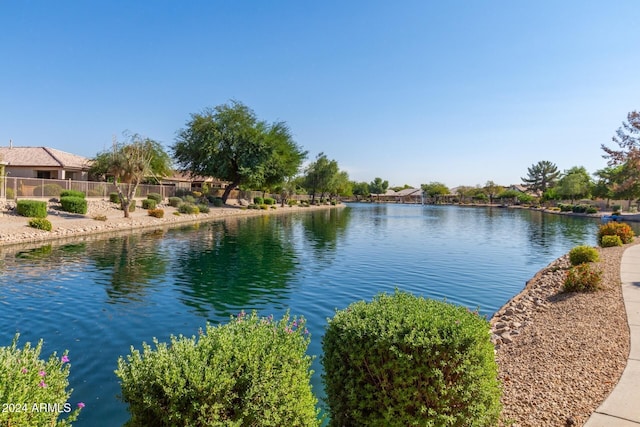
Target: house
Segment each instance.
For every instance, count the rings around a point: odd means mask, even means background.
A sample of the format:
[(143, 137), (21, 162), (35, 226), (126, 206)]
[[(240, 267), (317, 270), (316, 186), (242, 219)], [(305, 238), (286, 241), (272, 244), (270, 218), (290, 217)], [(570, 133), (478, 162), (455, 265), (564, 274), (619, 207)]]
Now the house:
[(165, 177), (161, 179), (161, 184), (174, 186), (177, 189), (182, 189), (190, 191), (202, 191), (205, 185), (210, 188), (226, 188), (229, 182), (210, 177), (192, 176), (187, 172), (183, 173), (177, 172), (170, 177)]
[(0, 147), (0, 157), (5, 165), (5, 175), (11, 177), (87, 181), (88, 177), (88, 173), (90, 166), (90, 160), (84, 157), (48, 147), (16, 147), (12, 145), (8, 147)]

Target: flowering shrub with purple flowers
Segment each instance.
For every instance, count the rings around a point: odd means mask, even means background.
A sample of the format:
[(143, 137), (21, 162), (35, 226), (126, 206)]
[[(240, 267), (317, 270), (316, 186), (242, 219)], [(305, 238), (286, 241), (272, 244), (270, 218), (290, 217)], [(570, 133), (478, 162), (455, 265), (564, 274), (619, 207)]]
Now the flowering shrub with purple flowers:
[(415, 297), (408, 293), (396, 291), (393, 295), (379, 294), (369, 303), (362, 301), (354, 303), (344, 310), (338, 311), (330, 321), (322, 342), (324, 355), (321, 360), (325, 370), (323, 377), (331, 419), (330, 426), (406, 426), (410, 425), (449, 426), (496, 426), (501, 409), (499, 384), (493, 346), (490, 340), (489, 323), (476, 312), (444, 302)]
[(28, 341), (22, 349), (17, 347), (19, 335), (17, 333), (9, 347), (0, 347), (0, 425), (16, 427), (51, 426), (71, 426), (84, 406), (82, 402), (73, 403), (69, 400), (72, 390), (68, 388), (68, 377), (70, 369), (70, 359), (66, 350), (60, 358), (54, 352), (47, 361), (39, 359), (43, 343), (42, 339), (34, 348)]
[(261, 318), (255, 312), (249, 314), (242, 312), (227, 324), (215, 327), (210, 325), (196, 337), (172, 336), (169, 344), (154, 339), (154, 349), (146, 343), (142, 343), (142, 352), (133, 348), (127, 358), (119, 357), (116, 374), (121, 380), (122, 400), (129, 404), (130, 419), (127, 425), (131, 427), (142, 426), (319, 426), (317, 402), (310, 385), (312, 358), (305, 353), (310, 340), (303, 317), (290, 319), (288, 314), (278, 321), (271, 317)]

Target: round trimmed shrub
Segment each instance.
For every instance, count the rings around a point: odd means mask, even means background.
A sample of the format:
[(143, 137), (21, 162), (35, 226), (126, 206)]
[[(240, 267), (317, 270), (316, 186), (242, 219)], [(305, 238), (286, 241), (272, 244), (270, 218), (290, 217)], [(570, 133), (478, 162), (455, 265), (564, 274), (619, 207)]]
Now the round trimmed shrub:
[(154, 200), (158, 204), (162, 203), (163, 198), (161, 194), (157, 193), (150, 193), (147, 195), (147, 199)]
[(465, 425), (482, 426), (496, 426), (501, 409), (499, 384), (493, 346), (490, 340), (489, 323), (475, 312), (443, 302), (416, 297), (408, 293), (396, 291), (393, 295), (379, 294), (369, 303), (363, 301), (357, 302), (340, 311), (330, 320), (322, 342), (323, 352), (322, 362), (325, 372), (323, 376), (331, 418), (330, 426), (444, 425), (459, 426)]
[(52, 225), (50, 221), (45, 218), (33, 218), (29, 220), (28, 224), (30, 227), (46, 231), (51, 231), (52, 229)]
[(206, 204), (197, 204), (197, 206), (199, 210), (199, 212), (204, 213), (209, 213), (210, 211), (210, 207)]
[(632, 229), (628, 224), (612, 221), (607, 223), (600, 226), (598, 233), (598, 241), (602, 246), (602, 237), (608, 235), (616, 235), (619, 237), (623, 244), (631, 243), (634, 237), (634, 233)]
[(592, 292), (600, 289), (600, 285), (602, 280), (602, 270), (591, 268), (591, 264), (585, 263), (573, 267), (569, 269), (565, 278), (563, 289), (564, 292)]
[(276, 201), (275, 199), (270, 197), (267, 197), (262, 200), (264, 200), (264, 204), (269, 205), (274, 205)]
[(79, 197), (73, 197), (70, 196), (66, 197), (62, 197), (60, 200), (61, 205), (63, 210), (67, 212), (81, 214), (86, 214), (88, 208), (86, 199)]
[(595, 262), (599, 261), (599, 255), (598, 250), (594, 248), (586, 245), (580, 245), (582, 246), (577, 246), (570, 250), (569, 254), (569, 258), (570, 262), (573, 266), (585, 263), (591, 262)]
[(45, 218), (47, 215), (47, 203), (43, 201), (27, 200), (18, 200), (16, 206), (16, 210), (19, 215), (27, 217), (38, 218)]
[(112, 192), (109, 194), (109, 198), (110, 202), (115, 203), (120, 203), (120, 197), (118, 193), (116, 192)]
[(224, 206), (224, 202), (223, 202), (222, 198), (218, 197), (216, 197), (212, 200), (211, 204), (212, 203), (214, 207), (222, 207)]
[(141, 351), (132, 348), (127, 358), (119, 357), (116, 374), (121, 380), (121, 399), (128, 404), (131, 418), (127, 425), (131, 427), (164, 426), (319, 426), (317, 402), (310, 385), (312, 358), (305, 353), (310, 340), (303, 319), (291, 318), (286, 314), (280, 321), (258, 317), (254, 311), (250, 316), (242, 312), (225, 325), (206, 326), (206, 331), (201, 330), (198, 337), (171, 336), (169, 345), (154, 339), (154, 348), (143, 342)]
[(298, 201), (294, 199), (292, 199), (287, 202), (287, 203), (289, 206), (293, 206), (298, 204)]
[(264, 199), (261, 197), (255, 197), (253, 198), (254, 204), (259, 205), (264, 204)]
[(155, 209), (157, 205), (157, 204), (156, 200), (152, 199), (144, 199), (146, 200), (142, 200), (142, 208), (145, 209)]
[(191, 203), (184, 203), (180, 205), (179, 204), (178, 210), (180, 213), (187, 214), (199, 214), (199, 207)]
[(601, 247), (605, 248), (607, 247), (622, 246), (622, 242), (619, 236), (606, 235), (601, 237)]
[(259, 209), (263, 210), (267, 210), (268, 208), (269, 207), (265, 204), (261, 204), (260, 206), (259, 204)]
[(177, 207), (182, 203), (183, 203), (182, 199), (179, 197), (169, 197), (168, 201), (169, 205), (173, 207)]
[(163, 218), (164, 216), (164, 210), (162, 209), (149, 209), (148, 211), (148, 215), (157, 218)]
[(60, 197), (74, 197), (85, 198), (86, 196), (84, 192), (75, 190), (64, 190), (60, 193)]

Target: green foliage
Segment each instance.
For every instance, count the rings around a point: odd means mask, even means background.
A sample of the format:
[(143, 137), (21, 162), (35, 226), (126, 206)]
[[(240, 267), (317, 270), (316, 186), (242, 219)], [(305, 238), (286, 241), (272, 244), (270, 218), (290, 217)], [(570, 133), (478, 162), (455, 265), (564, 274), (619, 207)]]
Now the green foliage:
[[(68, 377), (70, 369), (68, 352), (64, 352), (59, 359), (54, 352), (47, 360), (39, 359), (43, 343), (42, 339), (34, 348), (27, 342), (23, 348), (16, 347), (20, 335), (16, 334), (10, 346), (6, 347), (0, 347), (0, 405), (2, 409), (0, 413), (0, 425), (16, 427), (51, 426), (71, 426), (72, 422), (76, 420), (84, 404), (80, 402), (75, 405), (69, 401), (72, 391), (69, 387)], [(61, 413), (65, 414), (65, 420), (58, 420)], [(44, 407), (39, 406), (44, 403)]]
[(268, 208), (269, 207), (265, 204), (261, 204), (259, 205), (258, 205), (261, 210), (267, 210)]
[(182, 203), (182, 204), (178, 206), (178, 212), (185, 214), (199, 214), (200, 211), (198, 206), (195, 205), (191, 203)]
[(557, 189), (557, 193), (561, 196), (573, 200), (580, 197), (587, 197), (590, 193), (592, 182), (591, 177), (584, 167), (578, 167), (576, 166), (566, 171), (563, 177), (559, 181)]
[(45, 218), (47, 215), (47, 203), (43, 201), (27, 200), (17, 200), (16, 210), (19, 215), (27, 217), (40, 218)]
[(253, 209), (251, 210), (256, 209), (254, 210), (260, 209), (259, 206), (261, 205), (251, 204), (246, 207), (249, 209)]
[(415, 297), (407, 293), (396, 291), (394, 295), (378, 294), (370, 304), (363, 301), (352, 304), (345, 310), (338, 311), (330, 321), (322, 343), (324, 354), (322, 361), (325, 370), (324, 379), (332, 425), (383, 426), (429, 425), (434, 426), (492, 426), (496, 424), (500, 411), (500, 392), (493, 346), (490, 340), (488, 322), (474, 312), (442, 302)]
[(162, 209), (149, 209), (148, 211), (148, 215), (157, 218), (163, 218), (164, 216), (164, 210)]
[(329, 160), (324, 153), (319, 153), (316, 158), (316, 160), (307, 167), (304, 179), (304, 187), (308, 190), (308, 194), (312, 195), (312, 199), (315, 200), (316, 194), (320, 193), (322, 194), (330, 192), (333, 186), (333, 181), (339, 172), (338, 163), (334, 160)]
[(223, 207), (224, 205), (224, 203), (222, 199), (218, 197), (216, 197), (210, 202), (212, 203), (214, 207)]
[(106, 215), (99, 214), (94, 216), (93, 219), (99, 221), (106, 221), (107, 219)]
[(589, 207), (589, 205), (574, 205), (572, 208), (572, 212), (577, 213), (586, 213), (586, 212)]
[(192, 194), (193, 197), (197, 199), (202, 197), (203, 193), (199, 191), (193, 191)]
[(153, 199), (144, 199), (146, 200), (142, 200), (142, 208), (145, 209), (149, 210), (150, 209), (155, 209), (157, 205), (157, 201)]
[(572, 204), (568, 204), (558, 203), (557, 207), (561, 209), (559, 210), (562, 212), (572, 212), (573, 210), (573, 206)]
[(527, 177), (525, 178), (521, 178), (522, 182), (532, 191), (539, 191), (543, 193), (555, 185), (560, 175), (556, 165), (549, 161), (540, 161), (528, 168)]
[(75, 197), (70, 196), (66, 197), (62, 197), (60, 200), (61, 205), (63, 210), (67, 212), (81, 214), (86, 214), (88, 209), (87, 200), (80, 197)]
[(15, 193), (13, 188), (6, 188), (6, 197), (8, 200), (12, 200), (15, 199)]
[(632, 229), (628, 224), (611, 221), (607, 223), (600, 226), (598, 233), (598, 241), (602, 247), (602, 240), (603, 236), (614, 235), (619, 237), (623, 244), (627, 244), (632, 242), (634, 237), (634, 233)]
[(274, 198), (267, 197), (265, 198), (264, 199), (264, 204), (269, 205), (274, 205), (276, 201)]
[(191, 171), (194, 175), (213, 176), (230, 182), (222, 196), (225, 203), (231, 191), (240, 185), (249, 184), (260, 187), (270, 187), (288, 177), (296, 174), (306, 154), (293, 140), (285, 123), (281, 122), (270, 124), (258, 120), (254, 112), (242, 103), (235, 101), (230, 103), (207, 109), (200, 114), (192, 114), (185, 128), (179, 132), (177, 141), (173, 147), (174, 157), (182, 169)]
[(199, 210), (199, 212), (204, 213), (209, 213), (210, 211), (210, 207), (206, 204), (201, 203), (196, 205)]
[(162, 195), (158, 193), (150, 193), (147, 195), (147, 199), (155, 200), (157, 204), (158, 204), (162, 203), (163, 199)]
[(52, 225), (50, 221), (45, 218), (33, 218), (29, 220), (28, 224), (30, 227), (38, 229), (47, 231), (51, 231), (52, 229)]
[(596, 207), (590, 206), (588, 208), (587, 206), (586, 213), (589, 214), (594, 214), (598, 213), (598, 209)]
[(573, 266), (585, 263), (594, 262), (599, 261), (599, 254), (596, 248), (584, 245), (580, 245), (573, 248), (569, 253), (569, 257), (570, 261)]
[(438, 182), (431, 182), (428, 184), (422, 184), (421, 187), (422, 191), (426, 194), (431, 198), (435, 199), (436, 201), (441, 197), (450, 193), (449, 188), (445, 184)]
[(118, 193), (116, 192), (112, 192), (110, 193), (109, 194), (109, 198), (110, 202), (119, 204), (120, 202), (120, 198)]
[(294, 206), (298, 204), (298, 201), (294, 199), (292, 199), (287, 202), (287, 204), (290, 206)]
[(622, 246), (622, 241), (619, 236), (615, 235), (605, 235), (601, 237), (600, 243), (601, 247), (605, 248), (606, 247)]
[(184, 196), (183, 195), (182, 199), (184, 202), (194, 204), (196, 203), (196, 197), (193, 196), (195, 195), (189, 194)]
[(254, 204), (260, 205), (264, 203), (264, 199), (263, 198), (258, 196), (259, 197), (254, 197), (253, 200)]
[(51, 197), (52, 196), (59, 196), (63, 190), (61, 186), (57, 184), (43, 184), (45, 185), (38, 186), (33, 189), (33, 195), (42, 197), (47, 196)]
[(565, 292), (592, 292), (600, 289), (600, 285), (602, 280), (602, 271), (591, 267), (590, 263), (585, 263), (573, 267), (568, 270), (564, 283), (563, 290)]
[(60, 192), (60, 197), (74, 197), (85, 198), (86, 196), (84, 192), (75, 190), (62, 190), (64, 191)]
[(368, 184), (368, 189), (371, 194), (384, 194), (388, 188), (389, 185), (387, 180), (383, 181), (381, 177), (376, 177), (372, 182)]
[(179, 197), (169, 197), (168, 201), (169, 205), (173, 207), (177, 207), (182, 203), (183, 203), (182, 199)]
[(312, 358), (305, 353), (309, 342), (303, 319), (291, 318), (286, 314), (280, 321), (258, 317), (254, 311), (250, 316), (242, 312), (227, 324), (214, 327), (210, 325), (196, 337), (172, 336), (169, 345), (154, 340), (155, 349), (143, 342), (142, 351), (132, 348), (126, 359), (119, 357), (116, 374), (121, 380), (122, 400), (129, 404), (130, 427), (157, 425), (170, 426), (319, 426), (316, 402), (310, 383)]

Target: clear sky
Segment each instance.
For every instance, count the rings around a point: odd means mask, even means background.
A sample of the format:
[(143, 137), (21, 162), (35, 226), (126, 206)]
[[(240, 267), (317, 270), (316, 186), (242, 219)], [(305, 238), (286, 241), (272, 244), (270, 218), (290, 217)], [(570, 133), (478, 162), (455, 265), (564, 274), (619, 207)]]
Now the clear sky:
[(90, 157), (110, 146), (113, 134), (120, 138), (126, 129), (171, 145), (192, 114), (234, 99), (248, 105), (262, 121), (287, 121), (296, 141), (313, 156), (323, 151), (355, 180), (370, 181), (378, 175), (395, 186), (440, 181), (450, 186), (484, 184), (488, 179), (504, 185), (519, 183), (529, 166), (542, 159), (554, 162), (561, 170), (580, 165), (592, 173), (606, 165), (600, 145), (609, 143), (629, 111), (640, 109), (640, 0), (434, 1), (286, 1), (176, 1), (0, 0), (0, 145), (47, 146)]

